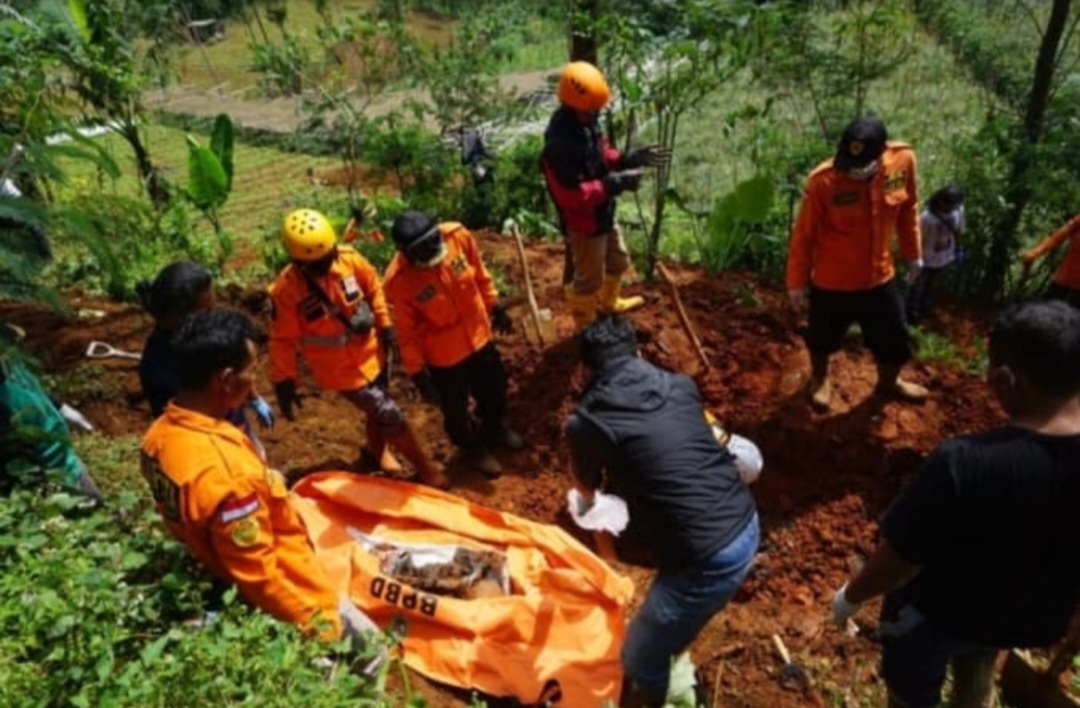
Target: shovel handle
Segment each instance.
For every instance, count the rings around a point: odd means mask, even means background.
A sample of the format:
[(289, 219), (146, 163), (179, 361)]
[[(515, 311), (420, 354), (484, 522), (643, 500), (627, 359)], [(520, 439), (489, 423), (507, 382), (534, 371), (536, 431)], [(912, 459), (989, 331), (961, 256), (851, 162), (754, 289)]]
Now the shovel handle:
[(92, 341), (88, 346), (85, 356), (89, 358), (104, 358), (115, 357), (126, 358), (136, 360), (141, 360), (141, 354), (134, 353), (120, 350), (104, 342), (98, 341)]
[(781, 638), (778, 634), (773, 634), (771, 637), (772, 642), (782, 661), (785, 665), (792, 664), (789, 651)]

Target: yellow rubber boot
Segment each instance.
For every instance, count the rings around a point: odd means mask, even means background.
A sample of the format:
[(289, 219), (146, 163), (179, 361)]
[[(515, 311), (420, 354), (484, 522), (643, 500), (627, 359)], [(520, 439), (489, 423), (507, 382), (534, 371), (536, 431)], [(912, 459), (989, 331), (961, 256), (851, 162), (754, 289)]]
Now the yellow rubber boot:
[(644, 297), (634, 296), (626, 298), (620, 297), (621, 283), (621, 276), (609, 276), (604, 279), (599, 292), (599, 309), (605, 313), (612, 314), (621, 314), (642, 307), (645, 303)]
[(597, 309), (597, 298), (595, 293), (582, 295), (571, 289), (565, 291), (568, 305), (573, 318), (576, 331), (579, 331), (590, 325), (596, 319)]

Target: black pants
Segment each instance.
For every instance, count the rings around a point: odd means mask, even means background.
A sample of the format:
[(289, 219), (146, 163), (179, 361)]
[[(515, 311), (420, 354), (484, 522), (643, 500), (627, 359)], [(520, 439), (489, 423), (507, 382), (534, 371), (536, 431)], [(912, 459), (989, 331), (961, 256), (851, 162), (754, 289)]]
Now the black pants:
[[(446, 368), (429, 367), (433, 384), (440, 395), (445, 430), (451, 441), (461, 449), (472, 450), (481, 446), (493, 444), (502, 432), (507, 396), (507, 377), (499, 354), (493, 342), (489, 343), (457, 365)], [(469, 408), (470, 398), (476, 402), (476, 420), (470, 415)]]
[(848, 330), (853, 323), (859, 323), (865, 344), (879, 364), (890, 366), (900, 366), (911, 358), (911, 350), (902, 303), (892, 280), (882, 285), (868, 290), (852, 291), (835, 291), (812, 288), (810, 295), (809, 326), (806, 337), (807, 345), (812, 355), (826, 357), (839, 349)]
[(915, 324), (929, 315), (934, 293), (941, 276), (945, 271), (945, 267), (924, 267), (919, 273), (915, 281), (910, 287), (907, 294), (905, 305), (906, 315), (908, 323)]
[(1065, 302), (1075, 308), (1080, 309), (1080, 291), (1054, 282), (1047, 288), (1044, 298), (1048, 300), (1059, 300)]

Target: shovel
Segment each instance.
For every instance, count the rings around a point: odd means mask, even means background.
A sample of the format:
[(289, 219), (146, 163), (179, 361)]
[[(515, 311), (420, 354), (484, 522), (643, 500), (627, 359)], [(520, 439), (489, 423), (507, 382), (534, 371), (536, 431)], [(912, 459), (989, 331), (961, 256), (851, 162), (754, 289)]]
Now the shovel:
[(782, 662), (779, 674), (779, 680), (782, 687), (791, 690), (798, 690), (804, 693), (809, 693), (811, 689), (811, 681), (805, 669), (800, 665), (792, 662), (788, 649), (778, 634), (773, 634), (771, 638), (773, 643)]
[(141, 360), (141, 354), (118, 349), (107, 343), (99, 341), (91, 341), (87, 349), (85, 356), (92, 359), (117, 358), (123, 358), (135, 360)]

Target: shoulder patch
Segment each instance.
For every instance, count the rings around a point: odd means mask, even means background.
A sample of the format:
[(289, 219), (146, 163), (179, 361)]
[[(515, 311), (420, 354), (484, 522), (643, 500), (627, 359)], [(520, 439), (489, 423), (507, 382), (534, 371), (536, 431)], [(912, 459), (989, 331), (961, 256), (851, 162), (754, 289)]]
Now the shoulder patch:
[(895, 172), (890, 173), (885, 176), (884, 186), (887, 191), (890, 191), (904, 188), (906, 186), (907, 178), (907, 174), (905, 170), (900, 170)]
[(231, 532), (231, 539), (238, 547), (245, 548), (249, 547), (255, 544), (258, 538), (259, 527), (257, 521), (253, 518), (249, 517), (243, 519), (236, 523)]
[(254, 492), (244, 497), (231, 497), (221, 504), (219, 508), (221, 522), (227, 524), (247, 517), (254, 513), (259, 509), (260, 503), (258, 497)]
[(166, 474), (156, 459), (143, 451), (140, 460), (141, 471), (149, 486), (154, 500), (158, 507), (160, 512), (167, 520), (178, 523), (182, 520), (182, 505), (181, 501), (182, 493), (180, 486)]

